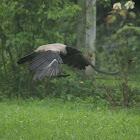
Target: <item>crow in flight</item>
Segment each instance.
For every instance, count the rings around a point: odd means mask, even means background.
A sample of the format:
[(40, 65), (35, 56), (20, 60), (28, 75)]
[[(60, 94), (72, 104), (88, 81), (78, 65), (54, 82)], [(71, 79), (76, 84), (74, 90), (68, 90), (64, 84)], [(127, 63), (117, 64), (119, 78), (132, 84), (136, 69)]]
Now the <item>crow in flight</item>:
[(39, 47), (33, 52), (19, 59), (17, 63), (20, 64), (22, 64), (29, 61), (30, 62), (29, 67), (30, 71), (34, 72), (35, 73), (33, 79), (36, 80), (42, 80), (45, 76), (48, 77), (60, 77), (64, 75), (61, 75), (61, 68), (60, 64), (65, 64), (69, 66), (72, 66), (79, 69), (84, 69), (89, 65), (97, 72), (109, 75), (116, 75), (121, 73), (119, 72), (105, 72), (97, 68), (92, 64), (83, 56), (81, 51), (77, 49), (63, 44), (57, 43), (53, 44), (43, 45)]

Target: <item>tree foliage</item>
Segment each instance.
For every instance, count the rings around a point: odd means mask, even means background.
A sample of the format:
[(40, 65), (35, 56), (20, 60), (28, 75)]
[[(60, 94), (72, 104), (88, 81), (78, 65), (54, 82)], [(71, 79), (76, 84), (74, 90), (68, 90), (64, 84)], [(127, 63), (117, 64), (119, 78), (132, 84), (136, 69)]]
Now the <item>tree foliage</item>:
[(22, 56), (31, 52), (37, 47), (41, 45), (58, 42), (67, 44), (71, 45), (75, 44), (76, 40), (76, 31), (77, 15), (81, 8), (76, 4), (74, 0), (50, 0), (52, 1), (44, 0), (39, 0), (41, 1), (36, 0), (32, 1), (26, 0), (2, 0), (0, 6), (0, 64), (0, 77), (1, 85), (2, 92), (12, 92), (17, 91), (21, 88), (26, 89), (26, 85), (31, 86), (31, 84), (28, 85), (29, 81), (31, 82), (31, 79), (27, 70), (26, 64), (24, 69), (16, 64), (18, 58), (22, 57)]
[[(95, 83), (88, 79), (88, 80), (79, 72), (70, 68), (64, 67), (63, 70), (67, 70), (67, 72), (71, 74), (71, 77), (64, 79), (46, 79), (42, 82), (32, 80), (32, 76), (28, 69), (28, 64), (24, 64), (23, 66), (18, 66), (16, 62), (21, 57), (31, 52), (36, 48), (41, 45), (58, 42), (70, 45), (76, 46), (77, 32), (77, 28), (78, 22), (77, 18), (78, 13), (82, 11), (81, 7), (77, 5), (77, 0), (8, 0), (0, 0), (0, 69), (0, 97), (7, 96), (11, 97), (12, 96), (23, 96), (28, 97), (33, 95), (34, 96), (43, 97), (51, 93), (54, 96), (61, 96), (61, 98), (65, 98), (70, 99), (76, 96), (77, 97), (94, 96), (95, 99), (104, 98), (108, 95), (109, 100), (113, 98), (112, 94), (106, 94), (111, 91), (110, 89), (105, 92), (105, 88), (103, 92), (98, 88), (96, 89)], [(130, 10), (126, 12), (124, 9), (117, 11), (112, 10), (113, 5), (116, 0), (97, 0), (97, 22), (96, 57), (96, 66), (104, 69), (112, 70), (116, 70), (118, 67), (118, 62), (116, 52), (117, 54), (117, 46), (121, 46), (121, 55), (122, 65), (125, 69), (125, 61), (126, 39), (129, 43), (129, 51), (132, 53), (129, 57), (131, 62), (135, 62), (132, 66), (132, 71), (130, 72), (134, 75), (137, 72), (139, 75), (139, 54), (140, 50), (139, 46), (140, 26), (140, 16), (139, 11), (135, 10)], [(115, 94), (116, 102), (120, 96), (120, 91), (116, 89), (111, 90)], [(128, 0), (122, 0), (123, 5)]]

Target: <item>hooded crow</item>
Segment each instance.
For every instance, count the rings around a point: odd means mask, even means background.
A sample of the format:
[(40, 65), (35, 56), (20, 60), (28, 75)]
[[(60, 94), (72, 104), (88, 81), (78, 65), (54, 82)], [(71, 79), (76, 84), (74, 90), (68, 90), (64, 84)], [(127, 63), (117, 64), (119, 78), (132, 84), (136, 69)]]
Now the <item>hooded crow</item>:
[(61, 75), (61, 65), (59, 64), (65, 64), (69, 66), (72, 66), (81, 70), (86, 68), (86, 66), (90, 65), (94, 70), (100, 73), (106, 74), (109, 75), (116, 75), (121, 73), (119, 72), (107, 72), (100, 70), (97, 68), (92, 64), (83, 56), (81, 51), (77, 49), (63, 44), (57, 43), (53, 44), (44, 45), (39, 47), (33, 52), (19, 59), (17, 63), (20, 64), (22, 64), (26, 62), (30, 62), (29, 66), (29, 70), (35, 73), (33, 79), (36, 80), (41, 80), (45, 77), (60, 77), (64, 75)]

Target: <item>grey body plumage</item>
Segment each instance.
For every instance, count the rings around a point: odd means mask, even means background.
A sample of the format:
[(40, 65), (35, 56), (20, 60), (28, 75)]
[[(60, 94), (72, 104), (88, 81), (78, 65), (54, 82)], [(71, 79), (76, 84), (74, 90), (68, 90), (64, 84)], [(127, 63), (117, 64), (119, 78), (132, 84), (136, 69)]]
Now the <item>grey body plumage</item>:
[(53, 44), (44, 45), (39, 47), (32, 53), (19, 59), (17, 63), (20, 64), (22, 64), (29, 61), (30, 62), (29, 67), (30, 71), (34, 72), (35, 73), (33, 79), (36, 80), (41, 80), (45, 77), (61, 77), (61, 64), (65, 64), (69, 66), (72, 66), (79, 69), (84, 69), (87, 67), (85, 66), (91, 65), (92, 68), (96, 71), (104, 74), (113, 75), (119, 74), (121, 72), (105, 72), (101, 70), (98, 69), (87, 60), (86, 60), (82, 54), (82, 52), (72, 47), (69, 47), (63, 44), (57, 43)]

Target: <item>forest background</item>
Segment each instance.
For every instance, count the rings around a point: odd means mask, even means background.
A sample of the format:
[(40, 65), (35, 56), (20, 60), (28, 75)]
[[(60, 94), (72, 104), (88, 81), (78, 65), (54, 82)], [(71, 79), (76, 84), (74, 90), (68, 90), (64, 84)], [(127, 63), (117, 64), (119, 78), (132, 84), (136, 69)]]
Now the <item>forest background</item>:
[[(96, 65), (97, 67), (106, 71), (114, 71), (121, 70), (123, 74), (120, 76), (108, 76), (97, 73), (92, 76), (88, 77), (84, 71), (79, 71), (73, 68), (67, 67), (63, 67), (64, 71), (70, 74), (70, 76), (66, 78), (60, 78), (46, 79), (41, 82), (32, 80), (32, 75), (28, 70), (28, 63), (21, 67), (16, 63), (19, 58), (35, 50), (38, 46), (53, 43), (61, 43), (76, 47), (84, 52), (85, 56), (90, 60), (90, 50), (85, 46), (77, 46), (77, 39), (79, 35), (77, 30), (82, 13), (85, 17), (84, 11), (78, 0), (39, 0), (41, 1), (35, 0), (31, 1), (27, 0), (0, 0), (0, 74), (0, 99), (7, 98), (16, 98), (21, 97), (25, 98), (34, 97), (43, 98), (47, 96), (58, 97), (68, 100), (73, 100), (78, 97), (80, 97), (84, 99), (88, 97), (92, 97), (96, 100), (107, 100), (112, 104), (116, 106), (121, 104), (128, 105), (129, 103), (134, 104), (139, 101), (140, 81), (140, 54), (140, 39), (139, 41), (140, 33), (140, 5), (138, 0), (135, 1), (135, 8), (133, 9), (116, 11), (113, 10), (113, 4), (117, 1), (113, 0), (96, 0), (96, 12), (92, 12), (96, 15), (96, 36), (94, 53), (96, 60)], [(121, 0), (121, 4), (125, 6), (126, 0)], [(87, 23), (85, 28), (91, 28)]]

